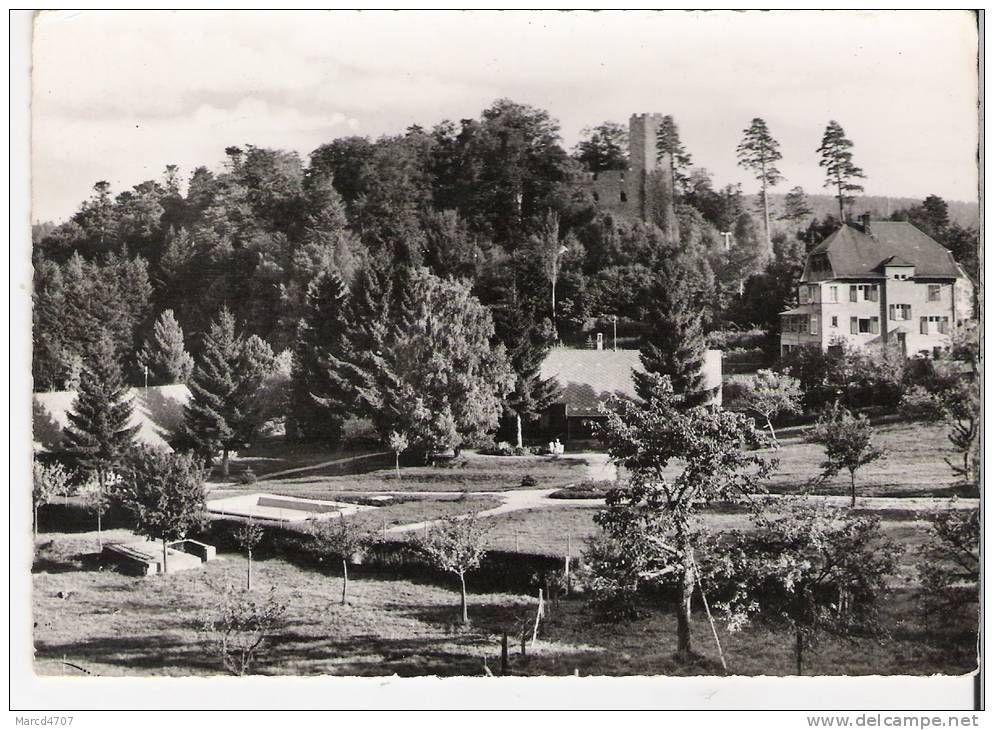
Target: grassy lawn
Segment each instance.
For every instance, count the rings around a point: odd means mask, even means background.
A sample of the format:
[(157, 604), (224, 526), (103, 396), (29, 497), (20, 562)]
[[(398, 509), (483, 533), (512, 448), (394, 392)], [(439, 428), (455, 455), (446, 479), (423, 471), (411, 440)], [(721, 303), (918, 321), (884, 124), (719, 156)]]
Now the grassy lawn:
[[(578, 597), (560, 603), (540, 629), (540, 643), (523, 658), (517, 655), (514, 633), (523, 616), (534, 620), (535, 598), (507, 593), (473, 593), (473, 576), (469, 575), (471, 628), (457, 625), (458, 597), (454, 579), (414, 580), (397, 576), (364, 575), (362, 565), (353, 568), (349, 606), (338, 605), (339, 578), (337, 572), (326, 573), (274, 559), (255, 562), (255, 582), (260, 593), (276, 585), (278, 595), (289, 603), (288, 623), (255, 671), (266, 674), (313, 675), (482, 675), (484, 655), (492, 672), (499, 670), (499, 639), (502, 629), (511, 632), (511, 673), (522, 675), (612, 674), (719, 674), (716, 652), (705, 617), (696, 613), (693, 630), (700, 661), (687, 667), (674, 663), (675, 620), (665, 607), (647, 606), (648, 616), (633, 623), (600, 622)], [(197, 631), (203, 612), (215, 601), (219, 585), (242, 582), (246, 563), (239, 554), (226, 553), (200, 570), (140, 579), (95, 569), (89, 555), (95, 548), (95, 535), (50, 535), (40, 541), (34, 577), (36, 672), (51, 675), (80, 673), (61, 664), (64, 659), (97, 675), (207, 675), (224, 673), (206, 650)], [(962, 674), (974, 668), (974, 625), (962, 617), (941, 636), (925, 636), (907, 621), (910, 598), (901, 596), (886, 605), (891, 636), (885, 640), (826, 641), (807, 659), (806, 674)], [(733, 674), (789, 674), (794, 671), (791, 636), (756, 626), (734, 634), (718, 629)], [(115, 531), (106, 537), (123, 539), (130, 533)]]
[[(883, 459), (865, 466), (856, 473), (857, 495), (869, 496), (951, 496), (964, 493), (957, 487), (953, 474), (944, 457), (957, 464), (959, 457), (947, 438), (948, 427), (941, 424), (907, 423), (893, 423), (875, 427), (874, 444), (886, 452)], [(770, 485), (771, 492), (796, 492), (809, 491), (815, 494), (849, 494), (849, 472), (821, 485), (813, 486), (808, 483), (818, 473), (820, 464), (824, 459), (824, 449), (820, 445), (806, 442), (802, 437), (792, 437), (784, 442), (779, 452), (780, 466)]]
[(401, 470), (401, 480), (397, 479), (392, 464), (361, 473), (351, 474), (323, 474), (319, 471), (296, 474), (269, 480), (263, 478), (254, 484), (245, 486), (234, 484), (225, 487), (290, 495), (307, 493), (314, 498), (320, 495), (353, 491), (378, 492), (434, 491), (453, 492), (505, 491), (522, 488), (522, 478), (532, 476), (536, 481), (533, 489), (555, 489), (583, 480), (585, 473), (585, 462), (579, 459), (558, 459), (542, 456), (500, 457), (465, 453), (457, 459), (434, 466), (404, 466)]
[[(865, 466), (856, 473), (857, 496), (900, 497), (925, 497), (980, 496), (974, 489), (972, 493), (957, 484), (952, 471), (944, 459), (957, 463), (959, 456), (947, 438), (948, 428), (942, 424), (894, 422), (875, 426), (874, 444), (885, 451), (884, 458)], [(824, 483), (817, 480), (825, 454), (822, 446), (808, 441), (802, 429), (789, 429), (790, 436), (780, 436), (780, 450), (766, 450), (767, 456), (779, 458), (779, 467), (768, 484), (769, 491), (776, 493), (808, 493), (823, 495), (849, 495), (849, 473), (845, 472)], [(665, 472), (676, 477), (682, 466), (673, 461)]]

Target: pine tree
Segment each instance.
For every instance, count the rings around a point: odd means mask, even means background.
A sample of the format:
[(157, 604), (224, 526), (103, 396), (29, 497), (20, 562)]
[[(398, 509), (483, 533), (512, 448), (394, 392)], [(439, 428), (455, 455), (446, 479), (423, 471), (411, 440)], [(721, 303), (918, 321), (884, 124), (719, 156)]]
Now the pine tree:
[(184, 348), (184, 334), (171, 309), (162, 312), (155, 323), (151, 337), (145, 344), (139, 355), (140, 364), (149, 370), (154, 382), (164, 384), (182, 383), (187, 381), (193, 372), (194, 364), (193, 359)]
[(348, 312), (350, 303), (348, 290), (336, 270), (328, 270), (315, 277), (308, 289), (305, 313), (298, 330), (292, 375), (292, 419), (299, 439), (320, 440), (333, 445), (340, 441), (342, 424), (352, 404), (350, 381), (345, 359), (348, 343)]
[(648, 401), (654, 394), (658, 380), (653, 375), (668, 376), (677, 399), (689, 408), (709, 401), (713, 391), (704, 387), (704, 375), (703, 370), (706, 347), (703, 328), (701, 308), (695, 305), (688, 279), (691, 275), (690, 264), (683, 255), (664, 259), (657, 271), (647, 299), (652, 303), (647, 317), (648, 331), (641, 351), (640, 358), (646, 373), (635, 373), (636, 391), (641, 399)]
[(813, 211), (809, 203), (803, 187), (797, 186), (789, 191), (785, 197), (783, 213), (779, 217), (780, 220), (786, 220), (790, 221), (796, 225), (802, 220), (812, 215)]
[(244, 404), (239, 392), (241, 383), (239, 368), (243, 342), (236, 332), (234, 319), (227, 308), (223, 308), (204, 339), (202, 352), (197, 360), (189, 386), (192, 396), (185, 409), (184, 432), (209, 463), (218, 450), (222, 451), (222, 477), (228, 477), (228, 452), (241, 444), (239, 428), (244, 415)]
[(768, 188), (776, 185), (784, 178), (775, 164), (783, 157), (779, 150), (779, 144), (771, 135), (765, 121), (760, 118), (754, 118), (749, 127), (744, 132), (744, 137), (737, 149), (739, 165), (753, 172), (761, 186), (761, 200), (763, 208), (766, 251), (767, 257), (772, 254), (772, 244), (769, 217)]
[(845, 132), (837, 122), (832, 119), (826, 128), (821, 145), (816, 151), (821, 154), (820, 166), (825, 168), (827, 177), (824, 187), (836, 189), (839, 204), (840, 220), (846, 221), (845, 207), (854, 201), (852, 193), (863, 192), (863, 187), (853, 181), (857, 178), (866, 178), (862, 170), (853, 164), (851, 150), (853, 143), (845, 137)]
[(688, 182), (688, 178), (685, 171), (689, 168), (692, 163), (691, 155), (685, 149), (680, 139), (678, 128), (672, 116), (665, 115), (657, 131), (656, 147), (657, 151), (657, 159), (662, 159), (664, 155), (671, 155), (671, 188), (675, 196), (678, 189), (685, 190)]
[[(69, 423), (65, 430), (65, 446), (68, 455), (81, 472), (96, 477), (98, 496), (104, 498), (109, 476), (119, 466), (127, 452), (133, 445), (139, 426), (129, 426), (133, 411), (133, 405), (128, 395), (111, 337), (104, 330), (98, 337), (91, 356), (85, 360), (75, 401), (67, 416)], [(101, 510), (98, 509), (98, 535), (100, 531)]]

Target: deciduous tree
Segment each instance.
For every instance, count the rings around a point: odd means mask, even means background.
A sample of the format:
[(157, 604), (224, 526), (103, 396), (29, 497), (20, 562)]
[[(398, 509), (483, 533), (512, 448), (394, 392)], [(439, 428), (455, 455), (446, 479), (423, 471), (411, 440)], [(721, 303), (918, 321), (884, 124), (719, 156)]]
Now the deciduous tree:
[(851, 507), (856, 508), (856, 492), (855, 473), (864, 466), (883, 457), (884, 452), (872, 444), (873, 431), (868, 419), (863, 415), (854, 416), (849, 410), (835, 403), (827, 409), (819, 419), (813, 431), (812, 439), (824, 446), (826, 453), (826, 460), (821, 464), (822, 478), (827, 479), (834, 477), (843, 470), (849, 471), (851, 482)]
[(67, 495), (70, 488), (71, 473), (58, 463), (44, 464), (34, 460), (33, 467), (33, 488), (32, 492), (33, 514), (33, 533), (37, 538), (38, 528), (38, 513), (39, 507), (52, 502), (57, 496)]
[(203, 526), (206, 521), (206, 491), (204, 485), (204, 471), (191, 455), (172, 453), (141, 447), (130, 452), (121, 473), (121, 481), (115, 490), (114, 499), (134, 519), (136, 533), (161, 541), (163, 558), (162, 572), (167, 574), (167, 542), (186, 538), (190, 532)]
[(341, 604), (346, 606), (348, 597), (348, 564), (362, 554), (375, 540), (375, 536), (369, 531), (353, 520), (341, 516), (335, 519), (315, 522), (310, 529), (310, 535), (320, 556), (334, 556), (341, 561), (343, 578)]
[(789, 371), (779, 372), (761, 369), (752, 380), (747, 382), (742, 398), (745, 407), (765, 420), (775, 445), (778, 440), (771, 420), (775, 415), (783, 413), (800, 413), (802, 393), (799, 380), (790, 376)]
[[(657, 376), (649, 397), (643, 404), (621, 399), (598, 434), (613, 460), (631, 475), (627, 487), (612, 490), (606, 498), (607, 506), (594, 520), (615, 543), (629, 578), (644, 584), (669, 580), (676, 584), (678, 598), (676, 603), (678, 656), (683, 662), (691, 657), (691, 602), (698, 570), (694, 552), (702, 537), (695, 518), (698, 511), (715, 500), (733, 500), (759, 490), (772, 465), (756, 454), (744, 452), (740, 444), (762, 440), (751, 419), (744, 415), (700, 406), (688, 409), (677, 400), (665, 380)], [(667, 467), (676, 460), (683, 468), (674, 476), (667, 476)]]
[(466, 583), (466, 574), (478, 568), (486, 553), (485, 541), (489, 526), (475, 515), (464, 518), (451, 517), (430, 525), (426, 535), (418, 538), (415, 543), (417, 548), (425, 557), (428, 562), (437, 569), (457, 575), (460, 581), (461, 601), (461, 620), (464, 625), (469, 623)]
[(725, 614), (733, 631), (752, 619), (777, 627), (783, 626), (794, 632), (797, 675), (803, 674), (803, 660), (805, 649), (814, 647), (822, 634), (852, 637), (863, 635), (877, 636), (883, 633), (879, 610), (888, 592), (887, 578), (895, 573), (902, 549), (882, 533), (879, 517), (866, 517), (818, 506), (788, 506), (771, 515), (758, 518), (755, 531), (729, 535), (714, 552), (709, 579), (719, 584), (719, 591), (730, 597), (717, 606)]

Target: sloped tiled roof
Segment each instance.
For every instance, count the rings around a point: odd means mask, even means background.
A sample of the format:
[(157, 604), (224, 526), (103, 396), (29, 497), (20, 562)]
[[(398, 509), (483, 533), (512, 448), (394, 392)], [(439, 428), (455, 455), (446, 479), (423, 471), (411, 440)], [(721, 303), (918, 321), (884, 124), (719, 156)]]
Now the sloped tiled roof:
[[(615, 396), (637, 399), (633, 372), (645, 372), (638, 350), (593, 350), (561, 348), (550, 349), (542, 365), (539, 375), (544, 379), (556, 378), (562, 390), (559, 401), (567, 406), (569, 416), (591, 416), (602, 415), (598, 405)], [(713, 402), (721, 404), (721, 352), (717, 350), (706, 350), (704, 364), (704, 383), (706, 387), (718, 389)]]
[(816, 280), (812, 275), (811, 265), (812, 257), (826, 253), (834, 278), (882, 278), (882, 263), (889, 258), (904, 259), (906, 265), (914, 265), (916, 277), (957, 278), (962, 276), (961, 270), (947, 249), (908, 222), (880, 221), (870, 223), (870, 234), (864, 233), (861, 227), (850, 224), (843, 225), (810, 252), (801, 281)]
[[(189, 401), (190, 391), (184, 383), (146, 388), (131, 388), (128, 394), (133, 403), (133, 414), (129, 425), (139, 427), (136, 437), (137, 442), (156, 448), (170, 449), (167, 440), (183, 424), (185, 404)], [(76, 391), (39, 392), (33, 395), (33, 444), (36, 451), (58, 451), (61, 447), (64, 429), (68, 424), (67, 412), (71, 410), (76, 397)]]
[(593, 350), (554, 348), (549, 351), (541, 367), (541, 378), (546, 379), (555, 378), (563, 389), (559, 401), (566, 404), (570, 415), (599, 415), (598, 404), (614, 396), (637, 398), (632, 371), (645, 372), (637, 350)]

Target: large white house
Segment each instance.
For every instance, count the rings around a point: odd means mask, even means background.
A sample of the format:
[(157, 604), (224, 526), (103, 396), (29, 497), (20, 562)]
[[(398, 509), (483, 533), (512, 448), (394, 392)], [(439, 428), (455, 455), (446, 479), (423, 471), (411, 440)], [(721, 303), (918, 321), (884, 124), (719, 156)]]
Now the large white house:
[(864, 215), (859, 224), (845, 223), (809, 253), (798, 289), (798, 306), (781, 314), (781, 354), (801, 346), (816, 346), (825, 349), (841, 339), (855, 346), (897, 345), (907, 357), (923, 353), (934, 356), (949, 345), (949, 336), (958, 325), (972, 317), (973, 283), (947, 249), (908, 222), (872, 221)]

